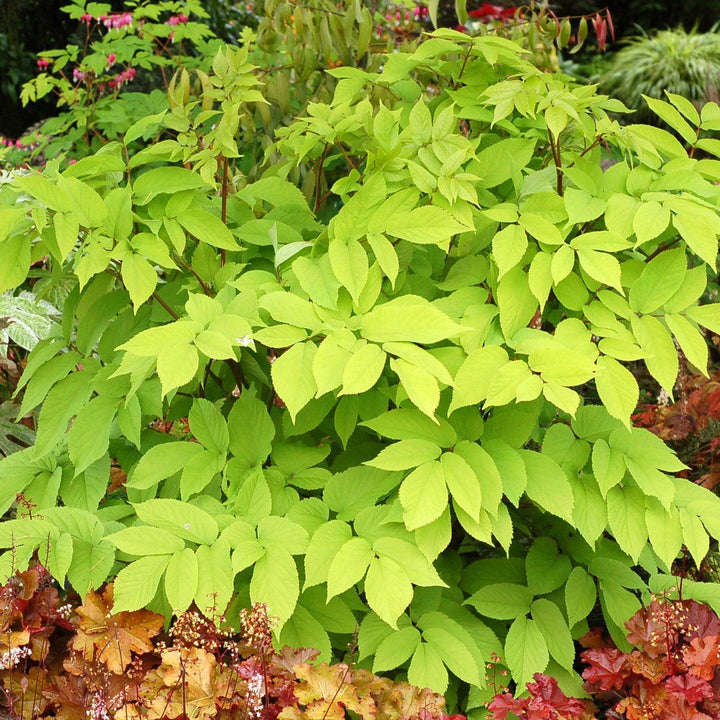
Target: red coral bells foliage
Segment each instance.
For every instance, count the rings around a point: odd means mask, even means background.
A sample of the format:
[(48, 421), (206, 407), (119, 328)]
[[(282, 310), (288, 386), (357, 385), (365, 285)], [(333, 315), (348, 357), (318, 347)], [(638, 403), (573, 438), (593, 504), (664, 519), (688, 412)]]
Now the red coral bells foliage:
[(526, 684), (530, 698), (517, 699), (508, 693), (497, 694), (489, 706), (495, 720), (504, 720), (511, 713), (523, 720), (585, 720), (593, 717), (585, 703), (577, 698), (568, 698), (558, 686), (557, 680), (541, 673), (534, 674), (534, 682)]
[(710, 608), (693, 600), (665, 602), (656, 599), (635, 614), (626, 624), (629, 641), (638, 647), (630, 653), (623, 653), (615, 647), (593, 648), (582, 653), (582, 658), (588, 666), (583, 673), (586, 690), (602, 705), (614, 714), (608, 716), (633, 720), (707, 720), (720, 717), (720, 620)]
[[(583, 673), (585, 688), (600, 710), (597, 716), (617, 720), (718, 720), (720, 716), (720, 620), (712, 609), (693, 600), (669, 601), (654, 599), (647, 607), (640, 610), (626, 623), (628, 641), (637, 647), (628, 654), (606, 642), (601, 640), (601, 632), (591, 632), (581, 641), (587, 649), (580, 656), (587, 666)], [(522, 720), (587, 720), (593, 717), (586, 703), (564, 695), (554, 679), (537, 673), (534, 683), (527, 683), (529, 697), (517, 698), (508, 693), (497, 694), (489, 706), (494, 720), (505, 720), (511, 713)]]

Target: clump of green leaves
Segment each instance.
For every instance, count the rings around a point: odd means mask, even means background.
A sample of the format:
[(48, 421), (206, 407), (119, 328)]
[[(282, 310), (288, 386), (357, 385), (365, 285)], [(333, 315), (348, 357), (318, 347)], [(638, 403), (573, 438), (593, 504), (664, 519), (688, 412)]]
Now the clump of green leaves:
[[(359, 663), (375, 672), (403, 672), (412, 684), (442, 692), (479, 718), (488, 699), (484, 661), (497, 653), (519, 686), (543, 670), (557, 677), (565, 693), (579, 690), (573, 641), (587, 631), (587, 616), (598, 604), (617, 647), (628, 648), (622, 627), (643, 599), (672, 585), (671, 566), (684, 546), (698, 564), (720, 532), (720, 499), (673, 474), (684, 467), (659, 438), (630, 424), (639, 389), (626, 363), (640, 360), (670, 396), (679, 370), (676, 342), (695, 368), (708, 365), (703, 327), (720, 332), (720, 305), (700, 305), (717, 251), (720, 162), (693, 159), (670, 133), (651, 126), (621, 126), (607, 116), (622, 104), (532, 66), (510, 40), (441, 31), (412, 51), (388, 54), (381, 71), (335, 67), (336, 92), (278, 133), (273, 166), (254, 182), (230, 170), (242, 147), (240, 129), (263, 93), (246, 47), (216, 53), (203, 99), (182, 92), (182, 70), (170, 90), (172, 111), (146, 122), (166, 124), (169, 138), (136, 152), (132, 145), (144, 123), (65, 170), (51, 162), (43, 172), (17, 177), (0, 187), (1, 292), (23, 285), (32, 261), (41, 257), (74, 277), (60, 326), (31, 352), (16, 393), (23, 414), (38, 413), (36, 442), (1, 462), (0, 511), (12, 511), (18, 492), (28, 503), (0, 526), (1, 565), (5, 576), (35, 556), (82, 594), (114, 577), (114, 612), (148, 607), (167, 616), (191, 608), (234, 616), (236, 607), (263, 601), (279, 619), (278, 643), (317, 648), (323, 661), (343, 652), (357, 628)], [(717, 104), (698, 110), (673, 95), (652, 105), (689, 142), (712, 152), (716, 141), (695, 139), (720, 118)], [(157, 423), (187, 420), (187, 436), (160, 434)], [(600, 145), (608, 145), (622, 160), (603, 173)], [(697, 583), (689, 592), (717, 604), (711, 588)], [(127, 474), (110, 483), (111, 459)], [(286, 178), (311, 177), (303, 192)]]

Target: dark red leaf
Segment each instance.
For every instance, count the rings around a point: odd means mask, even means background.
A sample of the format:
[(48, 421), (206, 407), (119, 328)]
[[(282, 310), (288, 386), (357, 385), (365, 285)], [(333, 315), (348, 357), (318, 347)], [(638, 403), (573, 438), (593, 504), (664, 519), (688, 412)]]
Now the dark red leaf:
[(632, 672), (628, 660), (628, 656), (615, 648), (586, 649), (580, 656), (589, 665), (583, 673), (583, 677), (587, 682), (596, 684), (599, 689), (605, 691), (622, 688)]

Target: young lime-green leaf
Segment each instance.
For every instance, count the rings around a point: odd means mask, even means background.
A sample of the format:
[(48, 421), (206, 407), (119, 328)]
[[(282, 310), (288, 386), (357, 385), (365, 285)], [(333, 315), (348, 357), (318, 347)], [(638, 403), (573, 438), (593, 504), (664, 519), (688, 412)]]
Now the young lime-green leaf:
[(355, 239), (345, 242), (337, 238), (330, 241), (328, 252), (333, 273), (341, 285), (346, 288), (353, 300), (357, 303), (368, 279), (369, 266), (367, 254), (362, 245)]
[(686, 251), (682, 248), (671, 250), (666, 250), (647, 262), (640, 275), (630, 287), (629, 300), (631, 309), (637, 312), (645, 314), (654, 312), (676, 294), (683, 285), (687, 275), (687, 258)]
[(142, 456), (132, 472), (126, 486), (142, 490), (150, 488), (182, 469), (191, 458), (202, 451), (202, 446), (196, 443), (178, 441), (157, 445), (151, 448)]
[(74, 551), (74, 543), (71, 533), (62, 533), (56, 538), (50, 539), (46, 561), (46, 565), (52, 576), (60, 582), (64, 582), (72, 562)]
[(396, 470), (404, 470), (416, 467), (424, 463), (437, 459), (441, 453), (440, 447), (436, 443), (421, 439), (406, 439), (392, 444), (383, 449), (374, 459), (366, 462), (365, 464), (385, 470), (391, 471)]
[(679, 508), (679, 515), (682, 528), (683, 540), (695, 563), (699, 567), (702, 561), (706, 556), (709, 549), (709, 536), (702, 523), (696, 514), (690, 512), (685, 508)]
[(191, 343), (160, 348), (157, 357), (157, 371), (161, 382), (163, 397), (171, 391), (184, 385), (194, 378), (198, 370), (199, 360), (197, 349)]
[(527, 326), (532, 319), (538, 307), (538, 302), (529, 287), (527, 273), (519, 267), (515, 267), (506, 273), (498, 283), (497, 294), (497, 302), (500, 313), (500, 322), (503, 334), (507, 340), (512, 338), (518, 330)]
[(170, 560), (171, 555), (153, 555), (140, 558), (121, 569), (116, 576), (114, 583), (114, 597), (112, 613), (116, 614), (122, 611), (132, 611), (145, 608), (154, 598), (162, 576)]
[(543, 347), (532, 351), (528, 357), (528, 363), (533, 372), (539, 372), (545, 382), (558, 384), (565, 387), (570, 386), (581, 385), (591, 379), (595, 374), (595, 363), (586, 354), (563, 347), (556, 346), (554, 347)]
[(579, 249), (577, 253), (580, 266), (589, 277), (596, 281), (607, 285), (616, 289), (622, 294), (624, 294), (621, 279), (621, 269), (620, 264), (616, 257), (608, 252), (601, 252), (594, 250)]
[(419, 687), (427, 687), (438, 693), (443, 693), (447, 690), (448, 682), (448, 674), (442, 659), (435, 648), (427, 643), (420, 643), (414, 653), (408, 671), (408, 682)]
[(369, 244), (382, 271), (388, 278), (394, 287), (399, 271), (399, 261), (397, 253), (391, 242), (383, 234), (369, 234), (367, 238)]
[(266, 548), (273, 546), (281, 547), (294, 555), (304, 554), (307, 549), (309, 538), (308, 533), (303, 526), (286, 517), (273, 515), (260, 519), (257, 526), (257, 537), (261, 545)]
[(202, 545), (196, 549), (198, 572), (197, 586), (194, 597), (195, 604), (202, 613), (207, 616), (211, 615), (213, 612), (223, 614), (232, 596), (234, 574), (230, 557), (230, 548), (226, 541), (218, 540), (210, 546)]
[(402, 341), (429, 344), (456, 337), (467, 330), (456, 323), (448, 316), (423, 297), (409, 294), (401, 296), (379, 305), (363, 316), (359, 328), (363, 337), (374, 342)]
[(434, 649), (451, 672), (463, 681), (471, 685), (478, 686), (482, 684), (477, 662), (468, 646), (452, 632), (445, 628), (436, 626), (431, 626), (423, 630), (423, 639)]
[(411, 402), (426, 415), (436, 422), (435, 413), (439, 403), (440, 392), (437, 380), (434, 376), (422, 368), (401, 358), (392, 358), (389, 363), (393, 371), (398, 375), (401, 384)]
[(440, 517), (447, 505), (448, 499), (448, 494), (442, 465), (437, 461), (431, 461), (420, 465), (407, 476), (400, 487), (399, 496), (403, 509), (403, 519), (408, 530), (413, 530), (428, 524)]
[(587, 617), (595, 606), (597, 598), (595, 583), (584, 568), (578, 566), (573, 569), (569, 576), (564, 589), (565, 603), (570, 627)]
[(636, 381), (632, 373), (613, 358), (606, 356), (600, 356), (597, 361), (597, 372), (595, 380), (599, 397), (610, 415), (620, 420), (628, 427), (630, 426), (630, 416), (634, 411), (639, 399), (639, 389)]
[(218, 532), (217, 521), (210, 513), (189, 503), (169, 498), (158, 498), (135, 504), (133, 506), (138, 517), (144, 522), (150, 525), (168, 530), (180, 537), (197, 543), (210, 544), (217, 538)]
[(575, 658), (575, 650), (573, 640), (566, 621), (557, 605), (549, 600), (545, 599), (538, 599), (533, 602), (531, 609), (532, 617), (541, 633), (544, 639), (550, 654), (562, 667), (572, 671)]
[(392, 670), (400, 666), (408, 660), (415, 651), (421, 640), (420, 632), (413, 626), (407, 626), (387, 636), (378, 646), (375, 652), (372, 669), (376, 673)]
[(440, 419), (437, 423), (415, 408), (395, 408), (360, 424), (376, 432), (383, 437), (398, 440), (410, 440), (421, 439), (445, 447), (454, 446), (457, 440), (457, 434), (454, 428), (445, 420)]
[(352, 537), (345, 542), (334, 555), (327, 572), (327, 597), (328, 601), (358, 583), (362, 580), (374, 556), (370, 543), (365, 538), (357, 537)]
[(272, 377), (276, 392), (285, 403), (294, 422), (299, 411), (314, 397), (317, 388), (312, 371), (312, 366), (317, 347), (312, 342), (304, 342), (292, 346), (273, 362), (271, 370)]
[(656, 201), (652, 200), (641, 204), (638, 209), (633, 219), (633, 228), (637, 241), (636, 245), (641, 245), (655, 238), (664, 232), (670, 223), (671, 215), (669, 210)]
[(392, 627), (397, 629), (397, 620), (412, 600), (413, 594), (412, 584), (404, 570), (395, 562), (388, 557), (384, 556), (373, 559), (370, 564), (365, 581), (365, 592), (368, 605), (378, 616)]
[(505, 642), (505, 649), (504, 658), (513, 678), (519, 687), (525, 687), (526, 682), (530, 681), (536, 672), (543, 672), (547, 666), (549, 659), (548, 647), (543, 634), (534, 620), (527, 618), (523, 615), (516, 618), (509, 629)]
[(486, 398), (491, 381), (500, 369), (509, 362), (507, 351), (499, 345), (488, 345), (476, 349), (471, 352), (460, 367), (455, 377), (455, 384), (452, 401), (448, 412), (452, 413), (455, 409), (479, 403)]
[(547, 302), (552, 285), (552, 274), (551, 269), (552, 261), (552, 257), (549, 253), (543, 252), (538, 252), (532, 260), (528, 273), (528, 284), (532, 293), (538, 301), (541, 311)]
[(213, 359), (235, 359), (235, 354), (232, 343), (228, 337), (218, 331), (202, 330), (193, 342), (196, 348), (207, 357)]
[(296, 647), (307, 645), (320, 652), (317, 661), (322, 662), (331, 662), (331, 644), (327, 631), (319, 621), (303, 605), (297, 604), (291, 616), (284, 625), (280, 634), (279, 641), (283, 646)]
[(572, 523), (572, 513), (574, 502), (572, 488), (563, 471), (557, 463), (546, 455), (530, 450), (520, 450), (520, 454), (525, 464), (527, 473), (526, 495), (541, 508)]
[(340, 549), (352, 536), (351, 528), (346, 522), (336, 519), (329, 521), (317, 529), (312, 536), (304, 559), (305, 573), (305, 588), (317, 585), (327, 580), (329, 565)]
[(687, 208), (684, 212), (674, 214), (672, 220), (674, 226), (685, 241), (690, 249), (694, 253), (704, 261), (714, 270), (717, 264), (717, 217), (707, 218), (703, 213), (704, 208), (697, 203), (694, 207)]
[(389, 557), (401, 566), (413, 584), (425, 587), (440, 586), (447, 587), (446, 583), (442, 580), (430, 561), (417, 546), (411, 542), (395, 537), (380, 537), (373, 541), (372, 549), (379, 556)]
[(720, 334), (720, 303), (715, 303), (711, 304), (703, 305), (688, 308), (686, 312), (687, 317), (716, 334)]
[(15, 288), (24, 282), (29, 272), (31, 261), (31, 238), (26, 235), (16, 235), (2, 241), (0, 245), (0, 252), (2, 252), (3, 261), (0, 265), (0, 294)]
[(473, 229), (460, 223), (442, 208), (430, 205), (426, 205), (409, 211), (397, 213), (386, 222), (385, 232), (395, 237), (417, 244), (441, 244), (447, 241), (455, 234), (464, 232)]
[(182, 550), (185, 546), (184, 540), (168, 530), (150, 526), (138, 526), (129, 527), (118, 532), (111, 534), (105, 537), (122, 552), (127, 554), (136, 556), (172, 554)]
[(574, 224), (585, 223), (596, 219), (603, 213), (607, 205), (606, 201), (601, 198), (595, 197), (583, 190), (572, 188), (567, 188), (563, 196), (565, 206), (568, 216), (568, 222)]
[(570, 275), (575, 263), (575, 251), (568, 245), (562, 245), (552, 256), (550, 267), (553, 284), (558, 285)]
[(281, 626), (289, 619), (295, 608), (299, 594), (299, 579), (295, 561), (290, 553), (276, 545), (267, 548), (263, 556), (259, 558), (255, 564), (250, 585), (250, 598), (252, 602), (263, 602), (267, 604), (269, 613), (279, 618)]
[(225, 470), (225, 477), (239, 483), (239, 488), (232, 493), (229, 499), (232, 510), (235, 515), (244, 518), (247, 522), (255, 524), (272, 512), (272, 497), (269, 485), (262, 468), (258, 465), (248, 470), (244, 465), (239, 471), (233, 461), (229, 462)]
[(111, 426), (116, 413), (117, 399), (102, 395), (95, 397), (84, 407), (79, 412), (68, 434), (68, 449), (70, 458), (75, 468), (75, 475), (81, 473), (94, 462), (104, 456), (108, 449)]
[(165, 595), (175, 615), (188, 609), (194, 598), (198, 581), (198, 562), (196, 554), (190, 547), (175, 552), (172, 556), (165, 571), (164, 582)]
[(137, 203), (142, 205), (147, 203), (161, 193), (174, 194), (186, 190), (198, 189), (203, 187), (207, 184), (199, 174), (183, 167), (172, 166), (151, 169), (145, 172), (136, 179), (133, 184), (133, 194)]
[(675, 560), (680, 553), (683, 543), (683, 533), (678, 510), (672, 506), (668, 509), (664, 508), (660, 501), (654, 498), (646, 498), (646, 505), (645, 520), (647, 527), (649, 540), (653, 550), (665, 564), (666, 568), (670, 571)]
[(305, 328), (311, 330), (315, 330), (320, 326), (321, 322), (311, 302), (289, 292), (276, 291), (268, 293), (262, 296), (258, 302), (260, 308), (267, 311), (277, 322)]
[(604, 615), (615, 623), (619, 628), (623, 628), (625, 623), (641, 608), (641, 604), (636, 595), (612, 580), (602, 580), (599, 584), (601, 603)]
[(240, 248), (228, 227), (215, 215), (199, 207), (191, 207), (178, 215), (177, 220), (185, 230), (200, 241), (214, 247), (227, 250), (239, 250)]
[(632, 331), (645, 354), (645, 363), (649, 372), (672, 397), (675, 383), (679, 369), (678, 355), (671, 335), (658, 319), (649, 315), (644, 315), (640, 317), (631, 317)]
[(478, 478), (474, 470), (459, 454), (449, 452), (443, 454), (440, 460), (447, 487), (455, 503), (465, 511), (473, 520), (478, 521), (482, 504), (482, 489)]
[(229, 438), (228, 427), (224, 417), (215, 405), (206, 399), (195, 398), (189, 413), (188, 418), (190, 431), (193, 435), (204, 447), (219, 453), (225, 453), (229, 446)]
[(508, 271), (519, 264), (523, 257), (528, 246), (527, 237), (524, 230), (518, 225), (513, 224), (505, 227), (494, 236), (492, 243), (493, 257), (498, 267), (499, 273), (497, 278), (501, 278)]
[(594, 442), (592, 453), (592, 466), (595, 477), (603, 497), (606, 497), (609, 489), (619, 484), (622, 480), (625, 474), (626, 467), (623, 453), (615, 448), (610, 448), (608, 444), (604, 439), (600, 438)]
[(467, 599), (466, 603), (477, 609), (480, 614), (493, 619), (508, 620), (524, 616), (529, 610), (534, 596), (533, 592), (526, 586), (513, 583), (494, 583), (482, 587)]
[(647, 103), (651, 110), (663, 120), (683, 138), (690, 145), (694, 144), (698, 138), (698, 134), (672, 105), (662, 100), (648, 96), (643, 94), (642, 96)]
[(383, 350), (388, 353), (406, 361), (429, 373), (446, 385), (453, 385), (453, 379), (447, 367), (436, 357), (426, 350), (413, 343), (403, 342), (388, 342), (383, 344)]
[[(479, 483), (479, 493), (482, 508), (488, 511), (491, 515), (495, 516), (503, 494), (503, 482), (498, 469), (491, 455), (477, 443), (466, 441), (461, 441), (454, 447), (454, 453), (465, 461), (473, 471)], [(451, 485), (447, 483), (453, 497), (457, 500)]]
[(377, 382), (383, 370), (386, 360), (386, 353), (377, 345), (373, 343), (367, 343), (351, 355), (349, 359), (344, 365), (340, 395), (356, 395), (365, 392), (373, 387)]
[(136, 314), (138, 309), (154, 293), (157, 283), (157, 274), (154, 268), (143, 256), (128, 253), (122, 261), (121, 272), (123, 283), (128, 291)]
[(229, 434), (229, 448), (234, 456), (251, 467), (266, 460), (270, 453), (276, 430), (264, 404), (255, 397), (252, 388), (243, 390), (240, 396), (234, 403), (228, 416), (227, 423)]
[(645, 496), (639, 489), (630, 487), (612, 487), (607, 494), (607, 503), (609, 527), (620, 547), (637, 562), (637, 560), (648, 539), (648, 534), (645, 517)]
[(703, 374), (707, 376), (708, 355), (708, 345), (703, 335), (682, 315), (665, 314), (665, 322), (679, 344), (688, 361), (698, 370)]

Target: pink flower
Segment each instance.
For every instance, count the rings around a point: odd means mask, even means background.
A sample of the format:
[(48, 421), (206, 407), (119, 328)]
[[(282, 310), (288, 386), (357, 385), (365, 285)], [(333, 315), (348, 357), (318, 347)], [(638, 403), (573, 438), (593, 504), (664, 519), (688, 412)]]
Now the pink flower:
[(85, 13), (80, 17), (81, 21), (87, 24), (88, 24), (93, 20), (93, 16), (91, 14)]
[(185, 24), (188, 22), (189, 18), (188, 16), (182, 13), (179, 15), (179, 19), (180, 23)]
[(167, 20), (165, 24), (170, 26), (173, 27), (179, 24), (180, 23), (180, 19), (178, 16), (174, 15)]
[(103, 22), (104, 25), (110, 29), (116, 29), (118, 30), (123, 27), (132, 27), (133, 19), (132, 14), (128, 12), (119, 14), (115, 14), (108, 16), (102, 16), (99, 20)]
[(79, 70), (79, 68), (74, 68), (73, 73), (73, 77), (76, 82), (81, 82), (85, 80), (87, 75), (85, 72)]
[(115, 76), (115, 78), (109, 81), (108, 85), (112, 88), (116, 87), (121, 88), (124, 83), (132, 81), (136, 75), (136, 69), (131, 67), (127, 69)]
[(15, 141), (15, 146), (16, 148), (20, 148), (22, 147), (22, 143), (20, 139), (19, 139)]
[(109, 67), (113, 65), (115, 63), (116, 57), (115, 53), (111, 53), (108, 55), (107, 62), (107, 66)]
[(44, 69), (48, 68), (50, 64), (49, 60), (42, 58), (41, 58), (37, 60), (37, 66), (42, 69)]

